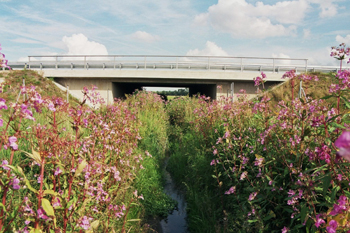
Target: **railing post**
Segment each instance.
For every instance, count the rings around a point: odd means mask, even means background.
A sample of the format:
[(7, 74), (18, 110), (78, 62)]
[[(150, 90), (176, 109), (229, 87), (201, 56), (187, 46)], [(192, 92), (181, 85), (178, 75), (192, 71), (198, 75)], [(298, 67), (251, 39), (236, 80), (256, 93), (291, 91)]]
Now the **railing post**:
[[(30, 70), (30, 56), (28, 56), (28, 66)], [(27, 65), (25, 63), (25, 68), (27, 68)]]
[[(23, 84), (23, 88), (25, 88), (25, 78), (24, 77), (22, 78)], [(25, 99), (26, 95), (27, 94), (23, 93), (23, 100), (25, 103)]]
[(84, 69), (87, 69), (86, 56), (84, 56)]
[(114, 55), (114, 69), (116, 69), (116, 57)]
[(243, 72), (243, 58), (241, 58), (241, 72)]
[(307, 72), (308, 68), (308, 59), (305, 59), (305, 72)]
[(234, 82), (232, 82), (231, 85), (231, 102), (233, 102), (234, 94)]
[(275, 58), (273, 58), (273, 73), (275, 73)]
[(210, 57), (208, 55), (208, 70), (210, 70)]
[(144, 58), (144, 69), (146, 69), (146, 55)]
[(58, 56), (56, 56), (55, 62), (56, 60), (55, 68), (58, 69)]
[(66, 90), (67, 94), (66, 99), (67, 97), (67, 103), (69, 103), (69, 85), (66, 85)]
[(109, 86), (107, 89), (107, 105), (108, 107), (109, 99)]
[(178, 57), (176, 57), (176, 69), (178, 69)]

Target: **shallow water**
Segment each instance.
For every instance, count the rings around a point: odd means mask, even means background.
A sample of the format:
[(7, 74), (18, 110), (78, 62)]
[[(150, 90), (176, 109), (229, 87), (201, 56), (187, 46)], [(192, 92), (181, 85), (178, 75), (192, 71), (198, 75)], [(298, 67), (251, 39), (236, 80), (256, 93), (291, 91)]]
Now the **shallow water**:
[(187, 216), (186, 209), (186, 204), (184, 196), (176, 187), (175, 184), (172, 179), (170, 173), (165, 170), (165, 177), (166, 183), (164, 189), (165, 193), (178, 202), (178, 205), (176, 209), (171, 212), (166, 219), (161, 220), (160, 225), (161, 225), (162, 233), (187, 233), (186, 216)]

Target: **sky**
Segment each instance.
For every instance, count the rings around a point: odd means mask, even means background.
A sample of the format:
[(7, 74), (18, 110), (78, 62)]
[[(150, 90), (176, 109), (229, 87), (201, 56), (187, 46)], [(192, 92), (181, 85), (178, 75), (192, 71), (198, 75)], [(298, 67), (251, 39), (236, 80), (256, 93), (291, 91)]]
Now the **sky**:
[(246, 0), (95, 0), (62, 0), (58, 1), (42, 0), (0, 0), (0, 42), (2, 51), (10, 62), (27, 60), (27, 56), (36, 55), (191, 55), (262, 57), (308, 58), (311, 65), (338, 65), (337, 61), (329, 56), (331, 48), (344, 42), (350, 46), (350, 0), (264, 0), (258, 1)]

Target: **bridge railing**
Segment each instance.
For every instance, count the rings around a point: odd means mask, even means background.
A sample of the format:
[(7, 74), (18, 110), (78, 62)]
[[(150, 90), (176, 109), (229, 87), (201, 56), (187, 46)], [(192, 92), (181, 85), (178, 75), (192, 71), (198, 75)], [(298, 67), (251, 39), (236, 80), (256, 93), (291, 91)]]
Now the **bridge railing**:
[[(30, 69), (164, 69), (189, 70), (242, 71), (254, 71), (277, 72), (295, 69), (298, 71), (308, 71), (308, 59), (276, 58), (252, 57), (209, 56), (177, 56), (155, 55), (57, 55), (55, 56), (28, 56), (28, 61), (25, 65)], [(20, 64), (13, 64), (15, 69)]]

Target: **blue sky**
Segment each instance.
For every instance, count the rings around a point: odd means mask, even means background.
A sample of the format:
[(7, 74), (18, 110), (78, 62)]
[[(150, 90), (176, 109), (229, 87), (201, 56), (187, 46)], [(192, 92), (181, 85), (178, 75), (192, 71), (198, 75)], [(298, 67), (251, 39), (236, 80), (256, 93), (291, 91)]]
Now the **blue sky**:
[(79, 1), (71, 0), (50, 1), (38, 0), (0, 0), (0, 42), (4, 53), (9, 61), (23, 60), (29, 55), (83, 54), (168, 55), (218, 55), (305, 58), (310, 59), (308, 64), (330, 65), (337, 64), (335, 60), (329, 57), (330, 47), (336, 46), (342, 42), (350, 45), (350, 0), (264, 0), (260, 1), (246, 0), (103, 0), (96, 1), (90, 0)]

